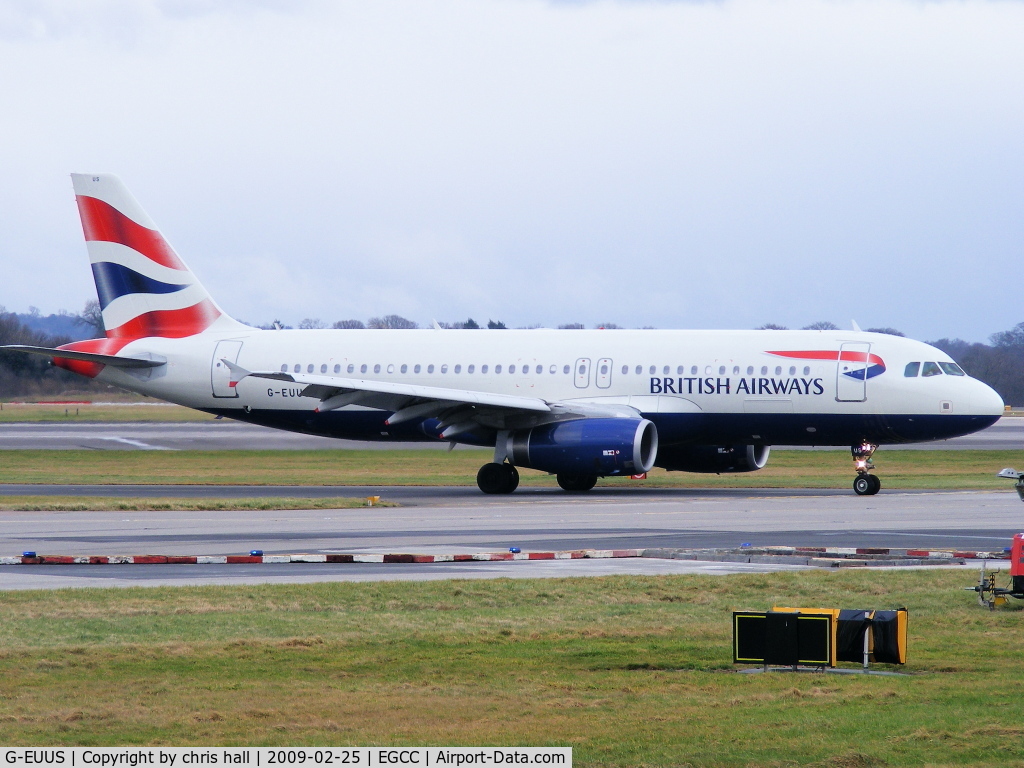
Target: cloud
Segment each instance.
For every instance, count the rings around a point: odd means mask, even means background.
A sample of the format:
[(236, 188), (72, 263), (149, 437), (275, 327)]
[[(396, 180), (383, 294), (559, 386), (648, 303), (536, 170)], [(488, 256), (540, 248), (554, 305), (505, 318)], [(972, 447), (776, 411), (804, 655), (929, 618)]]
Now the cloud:
[(7, 307), (78, 308), (91, 289), (66, 173), (109, 170), (122, 176), (225, 308), (251, 320), (358, 317), (394, 312), (420, 320), (492, 316), (513, 325), (578, 321), (666, 327), (752, 327), (770, 321), (798, 327), (819, 319), (897, 327), (914, 336), (983, 338), (1020, 321), (1012, 280), (1024, 238), (1021, 134), (1024, 118), (1024, 53), (1017, 36), (1024, 9), (1020, 4), (791, 0), (783, 1), (549, 3), (542, 0), (385, 0), (373, 3), (220, 3), (196, 2), (8, 3), (0, 13), (0, 135), (6, 185), (0, 189), (0, 255), (26, 265), (0, 295)]

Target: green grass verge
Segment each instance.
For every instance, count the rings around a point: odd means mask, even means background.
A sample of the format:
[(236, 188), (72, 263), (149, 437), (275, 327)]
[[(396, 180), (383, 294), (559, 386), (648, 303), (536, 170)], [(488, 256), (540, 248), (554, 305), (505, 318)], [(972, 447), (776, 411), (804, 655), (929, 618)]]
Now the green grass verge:
[[(369, 583), (3, 593), (0, 602), (0, 743), (8, 745), (328, 745), (572, 745), (578, 765), (776, 766), (1024, 765), (1024, 682), (1022, 612), (1016, 605), (989, 613), (960, 588), (974, 580), (972, 572), (932, 570), (880, 572), (846, 571), (756, 575)], [(736, 674), (730, 661), (730, 611), (777, 605), (861, 608), (909, 607), (910, 631), (908, 677)]]
[(214, 416), (182, 406), (161, 403), (132, 401), (119, 405), (94, 405), (90, 403), (0, 403), (0, 423), (35, 422), (186, 422), (213, 420)]
[[(216, 511), (323, 509), (342, 509), (368, 506), (365, 498), (340, 497), (318, 498), (172, 498), (139, 498), (72, 496), (37, 496), (23, 495), (0, 497), (0, 511), (176, 511), (205, 510)], [(372, 506), (394, 507), (396, 503), (376, 500)]]
[[(31, 450), (2, 452), (1, 482), (11, 483), (118, 484), (341, 485), (474, 485), (477, 469), (490, 458), (490, 450), (462, 449), (449, 453), (432, 449), (416, 450), (288, 451), (147, 451)], [(759, 472), (727, 475), (703, 475), (655, 470), (645, 482), (612, 477), (601, 481), (601, 485), (648, 487), (848, 488), (854, 475), (848, 453), (839, 451), (791, 451), (773, 451), (768, 466)], [(994, 476), (999, 469), (1021, 463), (1020, 451), (934, 451), (884, 450), (876, 453), (878, 472), (886, 489), (971, 489), (1010, 490), (1010, 483)], [(527, 486), (555, 486), (554, 477), (537, 471), (522, 470), (521, 483)]]

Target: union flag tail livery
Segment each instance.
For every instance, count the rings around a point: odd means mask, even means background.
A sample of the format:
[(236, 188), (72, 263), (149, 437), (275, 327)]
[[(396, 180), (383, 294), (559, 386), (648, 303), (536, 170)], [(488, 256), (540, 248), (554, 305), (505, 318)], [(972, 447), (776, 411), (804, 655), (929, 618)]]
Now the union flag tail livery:
[(118, 177), (108, 174), (71, 174), (107, 337), (111, 339), (135, 339), (147, 337), (183, 338), (209, 330), (228, 330), (246, 327), (225, 314), (171, 247), (152, 221)]
[(585, 492), (604, 476), (641, 475), (655, 467), (674, 472), (754, 472), (767, 464), (771, 445), (850, 446), (854, 462), (854, 492), (869, 496), (881, 488), (870, 458), (878, 445), (945, 439), (981, 430), (998, 420), (1004, 406), (996, 391), (967, 375), (943, 351), (910, 339), (862, 331), (554, 330), (259, 330), (234, 321), (217, 305), (116, 176), (84, 174), (72, 178), (107, 335), (55, 349), (16, 345), (5, 349), (47, 355), (60, 367), (133, 391), (230, 418), (310, 434), (355, 440), (448, 442), (493, 447), (493, 460), (480, 468), (476, 484), (486, 493), (511, 493), (518, 485), (520, 468), (552, 473), (566, 492)]

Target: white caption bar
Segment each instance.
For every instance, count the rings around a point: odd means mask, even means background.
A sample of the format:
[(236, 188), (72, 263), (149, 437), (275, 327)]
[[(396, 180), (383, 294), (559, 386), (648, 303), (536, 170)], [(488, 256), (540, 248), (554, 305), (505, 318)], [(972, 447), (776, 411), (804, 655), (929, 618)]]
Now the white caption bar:
[(525, 765), (572, 766), (572, 747), (402, 747), (247, 748), (159, 747), (91, 748), (68, 747), (64, 748), (13, 748), (0, 751), (0, 765), (39, 768), (137, 768), (141, 766), (162, 766), (166, 768), (180, 768), (200, 766), (242, 766), (249, 768), (308, 766), (336, 766), (340, 768), (378, 766), (388, 766), (425, 768), (429, 766), (490, 766)]

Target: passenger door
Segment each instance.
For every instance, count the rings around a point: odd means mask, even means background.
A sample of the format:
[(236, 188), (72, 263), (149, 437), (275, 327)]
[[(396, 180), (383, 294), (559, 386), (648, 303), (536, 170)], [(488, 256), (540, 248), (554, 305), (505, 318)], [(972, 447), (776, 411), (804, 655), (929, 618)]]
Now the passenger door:
[(222, 361), (224, 358), (236, 364), (243, 343), (241, 340), (219, 341), (215, 349), (211, 365), (211, 380), (213, 396), (219, 398), (237, 398), (238, 394), (231, 384), (231, 375), (229, 369)]
[(866, 400), (866, 386), (870, 343), (855, 342), (841, 344), (837, 370), (836, 400), (842, 402), (862, 402)]

